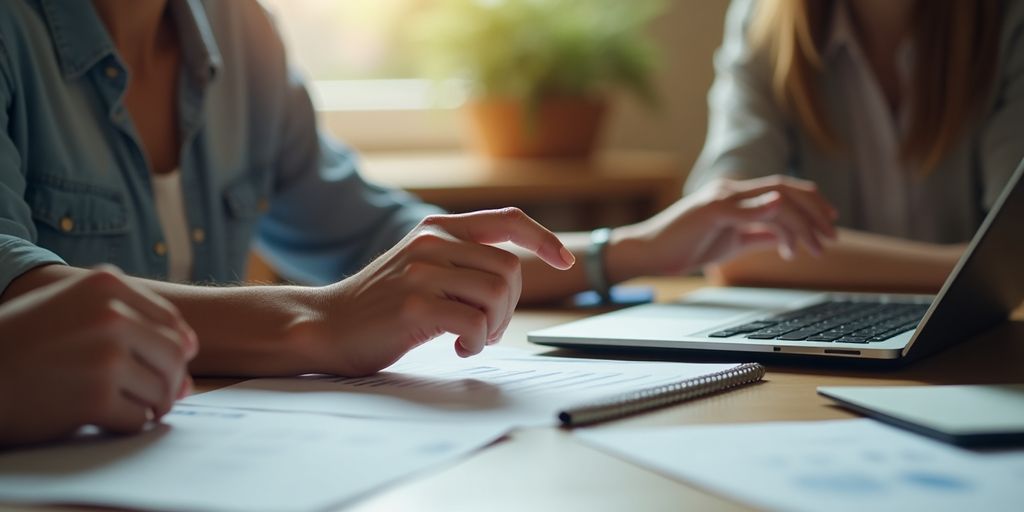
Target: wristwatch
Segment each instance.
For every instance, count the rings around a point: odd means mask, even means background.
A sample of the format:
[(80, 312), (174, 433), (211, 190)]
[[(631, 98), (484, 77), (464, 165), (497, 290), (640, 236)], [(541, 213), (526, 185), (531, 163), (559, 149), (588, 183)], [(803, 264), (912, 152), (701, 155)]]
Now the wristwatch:
[(592, 289), (601, 297), (602, 302), (610, 303), (610, 285), (608, 281), (605, 262), (605, 250), (610, 240), (611, 228), (606, 227), (593, 230), (590, 235), (591, 243), (586, 253), (584, 261), (585, 271), (588, 283)]

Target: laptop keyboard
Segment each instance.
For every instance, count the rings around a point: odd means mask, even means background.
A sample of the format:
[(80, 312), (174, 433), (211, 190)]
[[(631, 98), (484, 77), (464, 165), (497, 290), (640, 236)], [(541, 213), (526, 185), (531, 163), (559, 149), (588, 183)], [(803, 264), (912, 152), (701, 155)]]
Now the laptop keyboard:
[(862, 302), (856, 301), (829, 301), (711, 333), (708, 337), (723, 338), (741, 335), (747, 339), (855, 343), (862, 344), (885, 341), (901, 333), (915, 329), (928, 308), (927, 304)]

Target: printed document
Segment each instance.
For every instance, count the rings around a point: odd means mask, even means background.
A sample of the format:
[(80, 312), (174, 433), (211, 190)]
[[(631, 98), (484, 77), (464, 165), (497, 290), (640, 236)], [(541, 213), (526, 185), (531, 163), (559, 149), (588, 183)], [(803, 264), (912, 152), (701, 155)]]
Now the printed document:
[(140, 435), (123, 437), (85, 435), (61, 445), (0, 452), (0, 502), (97, 505), (157, 510), (216, 511), (294, 511), (321, 510), (352, 501), (391, 482), (458, 459), (502, 436), (504, 427), (491, 425), (434, 425), (301, 414), (281, 414), (199, 407), (176, 406), (161, 422)]
[(598, 429), (578, 431), (574, 434), (588, 444), (654, 470), (760, 508), (793, 511), (885, 512), (890, 511), (982, 511), (1021, 510), (1024, 485), (1024, 450), (972, 451), (952, 446), (868, 419), (853, 420), (632, 429)]
[(189, 397), (185, 404), (265, 410), (309, 412), (402, 420), (503, 423), (510, 427), (556, 425), (558, 411), (595, 400), (613, 397), (619, 394), (672, 383), (732, 368), (736, 364), (708, 364), (614, 361), (539, 356), (516, 348), (489, 347), (480, 355), (464, 359), (456, 357), (449, 342), (436, 340), (409, 353), (401, 361), (384, 371), (368, 377), (354, 378), (314, 375), (297, 378), (254, 379), (222, 389)]

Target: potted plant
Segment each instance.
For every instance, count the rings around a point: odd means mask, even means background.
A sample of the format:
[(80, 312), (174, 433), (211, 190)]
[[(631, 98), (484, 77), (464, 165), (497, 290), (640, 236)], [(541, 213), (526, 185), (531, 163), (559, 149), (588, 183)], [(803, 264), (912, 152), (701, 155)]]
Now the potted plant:
[(417, 61), (425, 73), (432, 78), (463, 80), (470, 92), (466, 107), (479, 146), (488, 154), (497, 157), (581, 157), (592, 152), (606, 112), (610, 92), (621, 89), (650, 104), (655, 98), (651, 77), (656, 61), (654, 48), (645, 32), (646, 24), (662, 10), (660, 0), (434, 0), (417, 19), (413, 32)]

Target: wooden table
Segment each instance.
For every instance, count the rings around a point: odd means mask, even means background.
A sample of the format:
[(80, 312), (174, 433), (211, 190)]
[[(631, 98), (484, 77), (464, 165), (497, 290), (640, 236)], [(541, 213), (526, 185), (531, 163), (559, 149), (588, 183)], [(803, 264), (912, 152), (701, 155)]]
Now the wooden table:
[[(554, 428), (522, 429), (464, 461), (384, 490), (350, 507), (359, 512), (407, 510), (428, 511), (516, 511), (551, 510), (610, 511), (747, 510), (745, 506), (647, 470), (578, 443), (569, 432)], [(1024, 322), (1015, 321), (898, 371), (866, 370), (789, 365), (768, 363), (767, 382), (658, 411), (597, 426), (591, 428), (613, 428), (621, 426), (655, 426), (795, 420), (823, 420), (855, 417), (815, 393), (817, 385), (890, 385), (1003, 383), (1024, 382)], [(502, 343), (542, 353), (551, 350), (526, 343), (526, 332), (583, 317), (589, 313), (565, 310), (527, 310), (516, 313)], [(636, 284), (655, 286), (658, 300), (667, 300), (705, 284), (700, 278), (637, 280)], [(199, 379), (197, 389), (203, 392), (237, 382), (229, 379)], [(358, 461), (338, 461), (339, 465), (358, 472)]]
[[(612, 511), (635, 510), (747, 510), (745, 506), (660, 475), (583, 445), (562, 429), (523, 429), (463, 462), (380, 493), (353, 507), (359, 511), (420, 510), (528, 511), (533, 510)], [(1011, 322), (972, 340), (898, 371), (874, 371), (768, 364), (767, 382), (647, 414), (594, 427), (678, 425), (793, 420), (823, 420), (855, 417), (815, 393), (818, 385), (891, 385), (999, 383), (1024, 382), (1024, 322)], [(526, 343), (527, 331), (579, 318), (586, 313), (570, 311), (521, 311), (514, 318), (502, 343), (541, 352), (549, 350)], [(702, 279), (684, 278), (640, 281), (656, 287), (659, 300), (666, 300), (703, 285)]]

